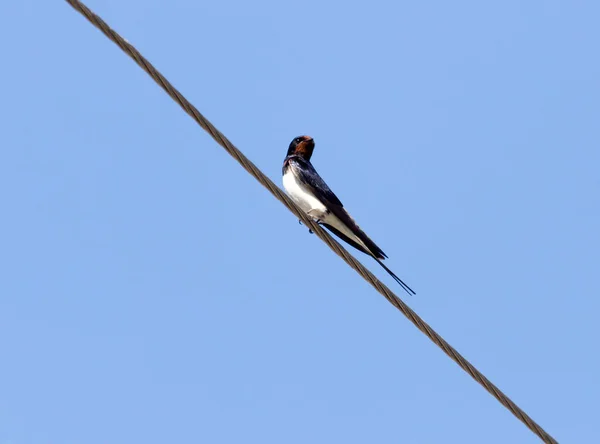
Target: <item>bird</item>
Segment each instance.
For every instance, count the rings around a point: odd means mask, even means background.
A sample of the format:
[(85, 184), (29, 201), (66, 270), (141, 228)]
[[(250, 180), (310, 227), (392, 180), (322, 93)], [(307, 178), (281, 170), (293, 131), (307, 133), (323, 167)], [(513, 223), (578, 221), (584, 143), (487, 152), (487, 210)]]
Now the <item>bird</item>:
[(407, 293), (412, 295), (417, 294), (395, 274), (381, 261), (388, 257), (366, 234), (358, 225), (346, 210), (341, 202), (316, 171), (310, 161), (315, 145), (314, 138), (304, 135), (292, 139), (282, 166), (283, 184), (285, 191), (298, 207), (317, 223), (323, 226), (347, 243), (376, 260), (386, 271)]

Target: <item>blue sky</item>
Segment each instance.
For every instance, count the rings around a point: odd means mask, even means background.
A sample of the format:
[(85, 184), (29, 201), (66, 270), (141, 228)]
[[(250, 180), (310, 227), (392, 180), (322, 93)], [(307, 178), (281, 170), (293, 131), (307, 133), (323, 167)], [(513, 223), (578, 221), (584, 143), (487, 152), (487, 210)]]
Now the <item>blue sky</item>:
[[(142, 442), (281, 443), (331, 442), (474, 443), (539, 442), (537, 438), (440, 351), (249, 176), (138, 67), (64, 1), (5, 2), (0, 5), (0, 38), (3, 43), (2, 118), (0, 293), (0, 444)], [(264, 172), (279, 184), (283, 157), (292, 137), (308, 133), (317, 140), (313, 163), (360, 225), (389, 255), (388, 265), (419, 293), (409, 298), (365, 255), (358, 256), (470, 361), (561, 442), (589, 442), (595, 432), (600, 392), (599, 322), (600, 202), (598, 124), (600, 117), (599, 3), (590, 1), (416, 2), (229, 2), (89, 1), (88, 5), (133, 44)]]

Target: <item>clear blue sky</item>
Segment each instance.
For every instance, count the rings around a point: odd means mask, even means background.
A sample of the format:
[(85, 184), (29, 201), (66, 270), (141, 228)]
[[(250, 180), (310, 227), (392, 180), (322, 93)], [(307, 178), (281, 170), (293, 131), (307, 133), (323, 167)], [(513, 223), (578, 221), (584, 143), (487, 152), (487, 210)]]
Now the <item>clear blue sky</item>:
[[(2, 132), (0, 248), (0, 444), (201, 443), (367, 443), (535, 443), (539, 440), (439, 350), (248, 175), (137, 66), (64, 1), (4, 2), (0, 5)], [(317, 142), (313, 163), (358, 222), (389, 256), (388, 265), (419, 293), (409, 298), (365, 255), (358, 256), (466, 357), (561, 442), (589, 442), (597, 436), (600, 312), (600, 60), (598, 56), (600, 4), (596, 1), (408, 2), (232, 2), (90, 0), (88, 4), (160, 69), (222, 131), (279, 185), (281, 163), (292, 137), (309, 133)]]

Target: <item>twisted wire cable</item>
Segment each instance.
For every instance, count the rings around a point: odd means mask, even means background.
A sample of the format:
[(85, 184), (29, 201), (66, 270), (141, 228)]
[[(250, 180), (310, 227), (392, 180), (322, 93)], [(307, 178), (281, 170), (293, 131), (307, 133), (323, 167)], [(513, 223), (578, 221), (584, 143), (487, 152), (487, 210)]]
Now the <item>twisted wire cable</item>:
[(557, 444), (556, 440), (539, 425), (447, 342), (397, 296), (317, 224), (294, 204), (283, 191), (264, 174), (188, 101), (161, 73), (130, 44), (84, 4), (77, 0), (65, 0), (127, 54), (188, 114), (251, 175), (257, 180), (352, 268), (401, 312), (422, 332), (439, 347), (454, 361), (544, 442), (550, 444)]

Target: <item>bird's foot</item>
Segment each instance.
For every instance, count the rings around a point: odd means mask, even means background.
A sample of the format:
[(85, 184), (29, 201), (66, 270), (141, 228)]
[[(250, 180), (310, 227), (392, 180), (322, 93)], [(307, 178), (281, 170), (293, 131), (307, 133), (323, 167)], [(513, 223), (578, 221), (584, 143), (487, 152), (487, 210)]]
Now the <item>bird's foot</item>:
[[(316, 218), (313, 218), (313, 221), (318, 224), (322, 223), (321, 222), (321, 220)], [(308, 230), (310, 234), (314, 234), (314, 232), (309, 227), (309, 230)], [(301, 219), (299, 219), (298, 222), (301, 225), (303, 225), (303, 223)], [(309, 214), (308, 212), (309, 216), (310, 216), (310, 211)]]

